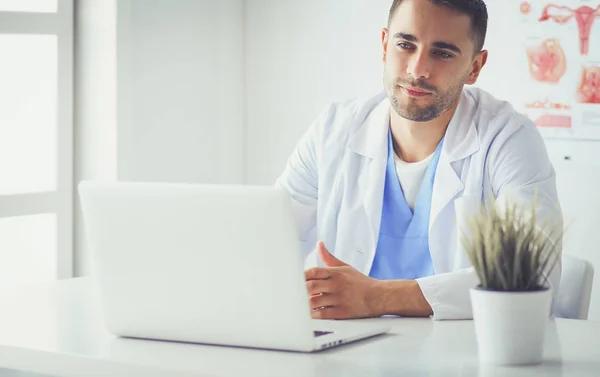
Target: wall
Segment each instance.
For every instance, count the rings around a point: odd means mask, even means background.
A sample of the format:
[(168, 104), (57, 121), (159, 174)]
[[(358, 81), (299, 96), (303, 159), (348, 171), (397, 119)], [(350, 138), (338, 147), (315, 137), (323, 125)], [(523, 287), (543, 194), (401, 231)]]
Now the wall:
[[(177, 0), (80, 0), (76, 8), (76, 87), (75, 182), (88, 179), (239, 183), (244, 181), (244, 148), (243, 9), (242, 0), (211, 1)], [(91, 271), (89, 251), (82, 221), (81, 209), (76, 199), (74, 276), (90, 275)]]
[[(116, 136), (117, 132), (116, 111), (116, 0), (78, 0), (75, 9), (75, 95), (74, 133), (75, 145), (75, 167), (74, 178), (76, 183), (86, 179), (116, 179), (117, 163)], [(89, 252), (83, 227), (81, 210), (77, 196), (75, 206), (75, 218), (74, 241), (75, 245), (74, 266), (74, 276), (88, 275), (90, 271)]]
[(242, 0), (120, 0), (118, 4), (118, 151), (118, 178), (124, 180), (235, 183), (244, 181), (244, 105), (244, 90), (243, 67), (244, 56)]
[(284, 168), (286, 160), (301, 135), (328, 102), (375, 93), (382, 89), (381, 28), (387, 25), (387, 13), (391, 2), (387, 0), (316, 0), (294, 1), (250, 0), (245, 2), (246, 14), (245, 42), (247, 47), (247, 63), (245, 72), (247, 80), (246, 98), (247, 130), (247, 183), (268, 184), (273, 182)]
[(557, 186), (560, 204), (563, 212), (566, 230), (564, 236), (563, 249), (564, 253), (584, 259), (590, 262), (596, 269), (589, 314), (589, 319), (600, 320), (600, 233), (597, 228), (600, 223), (600, 196), (597, 189), (600, 184), (600, 162), (596, 157), (599, 145), (597, 141), (546, 139), (547, 150), (557, 173)]

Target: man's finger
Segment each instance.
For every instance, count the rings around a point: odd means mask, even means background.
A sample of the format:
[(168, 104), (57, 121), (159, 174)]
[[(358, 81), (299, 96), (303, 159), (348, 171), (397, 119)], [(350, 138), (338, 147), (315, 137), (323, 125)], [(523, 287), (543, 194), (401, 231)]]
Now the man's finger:
[(330, 294), (324, 293), (326, 294), (321, 294), (312, 296), (309, 298), (310, 308), (313, 309), (325, 307), (334, 306), (336, 303), (336, 297), (334, 294)]
[(311, 315), (313, 319), (325, 319), (329, 320), (338, 319), (347, 319), (351, 318), (344, 309), (339, 306), (330, 306), (332, 307), (327, 307), (317, 310), (311, 310)]
[(347, 264), (341, 261), (329, 252), (322, 241), (317, 241), (317, 252), (321, 260), (326, 266), (331, 267), (338, 267), (347, 266)]
[(313, 295), (323, 293), (333, 293), (333, 287), (330, 279), (326, 279), (324, 280), (310, 280), (306, 281), (306, 285), (309, 295)]
[(318, 267), (314, 267), (305, 271), (305, 280), (309, 281), (310, 280), (320, 280), (329, 279), (331, 276), (331, 272), (328, 268)]

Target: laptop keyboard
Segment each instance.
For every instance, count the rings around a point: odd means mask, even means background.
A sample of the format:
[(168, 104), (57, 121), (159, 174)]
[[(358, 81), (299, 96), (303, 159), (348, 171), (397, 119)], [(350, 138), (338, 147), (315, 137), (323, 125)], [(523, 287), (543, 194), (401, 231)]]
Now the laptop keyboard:
[(314, 337), (317, 337), (333, 333), (332, 331), (313, 331), (314, 335)]

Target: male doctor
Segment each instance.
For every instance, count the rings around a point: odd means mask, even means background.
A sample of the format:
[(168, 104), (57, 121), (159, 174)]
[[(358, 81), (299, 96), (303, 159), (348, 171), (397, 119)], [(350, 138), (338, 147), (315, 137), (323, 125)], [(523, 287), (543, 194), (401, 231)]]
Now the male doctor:
[[(382, 30), (382, 59), (385, 67), (383, 80), (385, 92), (371, 98), (335, 103), (328, 106), (300, 140), (276, 184), (291, 194), (296, 222), (307, 265), (305, 275), (314, 319), (342, 319), (391, 315), (410, 316), (431, 316), (435, 319), (472, 319), (469, 289), (477, 285), (478, 280), (459, 242), (461, 224), (465, 214), (494, 197), (498, 206), (508, 198), (531, 203), (537, 192), (538, 218), (554, 220), (554, 224), (562, 224), (555, 183), (555, 172), (548, 158), (544, 143), (534, 124), (507, 104), (478, 89), (463, 87), (475, 83), (489, 55), (483, 48), (487, 25), (487, 11), (483, 0), (394, 0), (390, 10), (388, 26)], [(549, 275), (549, 281), (556, 294), (560, 279), (560, 264)], [(563, 241), (559, 236), (550, 236), (560, 250)], [(512, 63), (506, 61), (508, 75)]]

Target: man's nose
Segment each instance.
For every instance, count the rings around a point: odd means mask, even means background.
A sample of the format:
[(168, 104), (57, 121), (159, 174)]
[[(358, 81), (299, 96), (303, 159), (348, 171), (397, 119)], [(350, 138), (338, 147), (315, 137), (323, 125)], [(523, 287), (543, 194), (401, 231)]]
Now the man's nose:
[(430, 76), (431, 66), (429, 57), (425, 53), (421, 52), (415, 52), (410, 58), (407, 68), (407, 73), (411, 75), (415, 80), (422, 79), (428, 79)]

